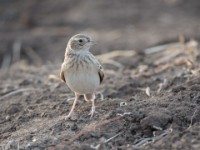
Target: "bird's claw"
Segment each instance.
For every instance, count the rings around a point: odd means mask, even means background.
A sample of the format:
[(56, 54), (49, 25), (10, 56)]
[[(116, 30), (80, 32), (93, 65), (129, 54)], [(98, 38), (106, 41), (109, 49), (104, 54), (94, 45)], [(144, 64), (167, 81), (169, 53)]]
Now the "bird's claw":
[(67, 120), (72, 116), (68, 114), (67, 117), (66, 115), (64, 119)]
[(66, 117), (65, 115), (65, 120), (67, 120), (71, 118), (73, 114), (73, 112), (70, 112)]
[(95, 111), (95, 107), (92, 107), (90, 113), (87, 115), (90, 115), (90, 119), (92, 119), (94, 115)]

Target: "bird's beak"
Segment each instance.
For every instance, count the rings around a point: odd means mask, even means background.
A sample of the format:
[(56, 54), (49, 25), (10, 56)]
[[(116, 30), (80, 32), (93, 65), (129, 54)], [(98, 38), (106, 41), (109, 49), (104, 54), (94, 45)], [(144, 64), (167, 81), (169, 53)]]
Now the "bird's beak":
[(98, 43), (96, 41), (91, 41), (88, 43), (90, 46), (95, 45)]

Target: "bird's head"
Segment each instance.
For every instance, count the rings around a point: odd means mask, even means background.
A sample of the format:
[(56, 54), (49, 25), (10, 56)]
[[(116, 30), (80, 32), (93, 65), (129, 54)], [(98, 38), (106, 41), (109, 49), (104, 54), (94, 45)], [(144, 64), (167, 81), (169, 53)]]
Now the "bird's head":
[(81, 34), (76, 34), (78, 35), (74, 35), (73, 38), (72, 36), (68, 43), (68, 46), (67, 47), (71, 50), (77, 51), (88, 50), (90, 49), (92, 45), (96, 44), (96, 42), (92, 40), (91, 39), (91, 38), (85, 35)]

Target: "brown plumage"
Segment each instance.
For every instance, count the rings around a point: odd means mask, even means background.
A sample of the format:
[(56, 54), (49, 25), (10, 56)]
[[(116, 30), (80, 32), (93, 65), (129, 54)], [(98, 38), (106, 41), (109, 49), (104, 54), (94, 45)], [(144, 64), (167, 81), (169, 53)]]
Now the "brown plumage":
[(100, 66), (98, 73), (99, 74), (100, 82), (101, 84), (104, 78), (104, 73), (102, 67)]
[(63, 71), (61, 70), (60, 74), (60, 78), (65, 82), (66, 82), (65, 79)]

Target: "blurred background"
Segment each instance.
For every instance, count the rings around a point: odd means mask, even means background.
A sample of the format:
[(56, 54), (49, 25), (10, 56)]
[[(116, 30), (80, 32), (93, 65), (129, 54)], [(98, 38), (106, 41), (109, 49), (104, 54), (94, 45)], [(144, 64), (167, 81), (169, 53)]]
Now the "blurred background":
[(200, 0), (156, 0), (152, 1), (148, 0), (100, 0), (98, 1), (92, 0), (22, 0), (0, 0), (0, 68), (5, 68), (18, 61), (25, 60), (27, 63), (39, 66), (45, 64), (55, 64), (63, 62), (63, 56), (67, 42), (72, 35), (79, 33), (84, 33), (89, 35), (99, 43), (91, 50), (95, 54), (105, 53), (114, 50), (132, 50), (141, 51), (149, 47), (161, 44), (178, 41), (178, 36), (181, 34), (189, 38), (199, 39), (200, 23)]

